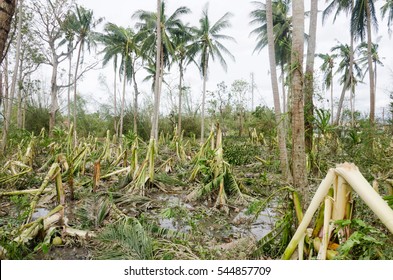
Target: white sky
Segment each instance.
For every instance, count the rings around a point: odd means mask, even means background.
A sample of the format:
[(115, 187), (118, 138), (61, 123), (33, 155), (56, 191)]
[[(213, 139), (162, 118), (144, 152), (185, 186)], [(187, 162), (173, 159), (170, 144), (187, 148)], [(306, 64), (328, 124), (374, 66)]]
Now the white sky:
[[(252, 54), (255, 44), (255, 37), (248, 37), (253, 27), (249, 25), (250, 19), (249, 14), (254, 8), (250, 1), (232, 0), (209, 0), (209, 14), (212, 22), (216, 22), (227, 11), (233, 13), (232, 27), (222, 32), (236, 38), (237, 44), (230, 42), (223, 43), (236, 58), (236, 63), (227, 58), (228, 71), (224, 72), (221, 66), (218, 62), (210, 64), (209, 78), (207, 89), (214, 91), (218, 82), (225, 81), (228, 86), (236, 79), (244, 79), (250, 82), (250, 73), (254, 72), (257, 89), (254, 104), (267, 104), (269, 108), (273, 106), (268, 66), (267, 48), (258, 54)], [(139, 9), (154, 11), (156, 7), (156, 0), (113, 0), (109, 1), (95, 0), (77, 0), (77, 3), (94, 11), (96, 17), (105, 17), (105, 22), (111, 22), (118, 25), (134, 27), (135, 21), (131, 21), (131, 15)], [(373, 40), (379, 36), (383, 37), (379, 41), (379, 52), (385, 66), (378, 68), (378, 77), (376, 106), (377, 114), (382, 115), (382, 107), (388, 106), (389, 96), (386, 90), (391, 90), (393, 62), (390, 54), (392, 50), (392, 43), (387, 31), (386, 22), (380, 19), (379, 7), (382, 5), (382, 1), (375, 1), (376, 8), (379, 20), (379, 34), (373, 34)], [(349, 21), (343, 13), (333, 26), (333, 15), (322, 27), (321, 12), (318, 16), (317, 54), (329, 52), (332, 46), (337, 45), (337, 41), (349, 44)], [(105, 90), (97, 84), (97, 78), (100, 72), (105, 74), (110, 89), (112, 89), (113, 72), (111, 62), (106, 68), (88, 73), (79, 87), (82, 94), (91, 96), (100, 103), (107, 103)], [(205, 1), (167, 0), (167, 13), (172, 14), (175, 9), (181, 6), (188, 6), (193, 13), (183, 17), (184, 21), (197, 26)], [(185, 77), (185, 83), (191, 87), (194, 100), (199, 103), (199, 97), (202, 90), (202, 79), (195, 67), (191, 65), (187, 70)], [(356, 108), (364, 112), (369, 112), (368, 74), (364, 80), (365, 84), (357, 87), (356, 100)], [(139, 86), (145, 95), (150, 95), (150, 85), (141, 82), (145, 75), (141, 72), (137, 74)], [(173, 86), (178, 80), (178, 72), (174, 66), (169, 80), (173, 80)], [(334, 86), (335, 90), (334, 96), (337, 101), (341, 92), (341, 86), (336, 82)], [(132, 98), (132, 88), (128, 87), (127, 99), (131, 102)], [(319, 10), (323, 10), (326, 5), (324, 1), (319, 1)], [(315, 69), (317, 70), (322, 61), (317, 57)], [(306, 11), (309, 6), (309, 1), (305, 1)], [(306, 19), (305, 31), (308, 32), (308, 23)], [(329, 93), (325, 93), (327, 98)]]

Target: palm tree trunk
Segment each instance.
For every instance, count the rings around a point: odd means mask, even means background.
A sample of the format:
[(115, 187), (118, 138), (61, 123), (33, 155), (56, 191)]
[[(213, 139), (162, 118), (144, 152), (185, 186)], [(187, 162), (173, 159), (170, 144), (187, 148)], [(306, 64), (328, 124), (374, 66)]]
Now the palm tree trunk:
[(22, 18), (23, 0), (20, 0), (18, 15), (19, 15), (18, 20), (18, 26), (17, 41), (14, 70), (12, 78), (10, 94), (6, 113), (2, 140), (0, 153), (5, 154), (6, 152), (7, 140), (10, 126), (11, 122), (12, 110), (13, 101), (17, 84), (19, 67), (21, 50), (22, 28)]
[(305, 145), (304, 132), (304, 116), (303, 93), (303, 75), (302, 71), (303, 67), (304, 28), (304, 2), (301, 0), (293, 0), (293, 37), (291, 57), (292, 79), (292, 155), (293, 169), (292, 167), (293, 177), (293, 184), (296, 190), (298, 190), (304, 197), (305, 201), (308, 201), (307, 182)]
[[(331, 123), (333, 126), (334, 120), (334, 95), (333, 84), (333, 80), (330, 87), (331, 91), (330, 93), (331, 97)], [(332, 72), (332, 69), (331, 70)]]
[(81, 54), (82, 48), (84, 43), (83, 40), (78, 43), (80, 43), (78, 52), (75, 70), (74, 81), (74, 102), (73, 122), (73, 126), (74, 142), (74, 146), (77, 146), (77, 86), (78, 72)]
[[(134, 134), (137, 135), (138, 133), (138, 98), (139, 92), (135, 76), (135, 71), (133, 71), (132, 78), (133, 78), (134, 88), (134, 115), (133, 119), (134, 125)], [(132, 68), (135, 69), (135, 66)]]
[(334, 122), (335, 125), (338, 125), (340, 120), (342, 107), (344, 101), (346, 89), (347, 88), (349, 83), (350, 83), (350, 79), (351, 79), (349, 75), (348, 75), (344, 83), (341, 94), (338, 105), (336, 116), (336, 118)]
[(179, 138), (180, 137), (182, 128), (181, 125), (182, 115), (181, 117), (182, 111), (182, 91), (183, 69), (183, 64), (182, 66), (183, 61), (181, 60), (179, 64), (180, 75), (179, 82), (179, 90), (178, 107), (178, 126), (177, 130)]
[(204, 125), (205, 111), (205, 107), (206, 89), (207, 76), (208, 60), (208, 53), (205, 54), (205, 59), (203, 73), (203, 91), (202, 95), (201, 114), (201, 137), (200, 141), (202, 145), (203, 144), (204, 138)]
[(313, 85), (314, 62), (316, 43), (317, 16), (318, 14), (318, 1), (311, 1), (311, 10), (309, 31), (309, 35), (306, 66), (305, 81), (304, 87), (305, 93), (305, 148), (307, 153), (310, 154), (312, 150), (313, 142), (313, 118), (314, 106), (313, 102), (314, 84)]
[(122, 143), (123, 127), (124, 112), (125, 102), (126, 84), (127, 77), (126, 68), (128, 66), (124, 65), (123, 82), (122, 98), (121, 101), (120, 122), (119, 135), (120, 143)]
[[(350, 90), (351, 110), (351, 123), (353, 127), (354, 125), (354, 94), (355, 89), (354, 82), (353, 68), (354, 62), (354, 36), (351, 31), (350, 34), (350, 63), (349, 67), (350, 85)], [(354, 1), (352, 0), (351, 3), (351, 12), (353, 9), (354, 5)]]
[(68, 129), (70, 127), (71, 119), (71, 87), (72, 75), (71, 71), (72, 67), (72, 57), (71, 46), (68, 46), (69, 55), (69, 59), (68, 60), (69, 63), (68, 68), (69, 66), (68, 73), (68, 86), (69, 84), (67, 91), (67, 125)]
[[(271, 75), (271, 79), (273, 94), (275, 114), (275, 119), (276, 119), (280, 158), (280, 166), (283, 178), (290, 183), (292, 180), (289, 168), (287, 152), (286, 141), (285, 123), (282, 118), (278, 85), (275, 56), (275, 51), (274, 40), (273, 27), (272, 4), (272, 0), (267, 0), (266, 4), (267, 33), (268, 37), (269, 59)], [(282, 94), (285, 95), (285, 93)]]
[(114, 76), (114, 128), (116, 137), (119, 137), (117, 122), (117, 70), (115, 67)]
[(372, 44), (371, 23), (371, 15), (369, 3), (369, 0), (366, 0), (365, 2), (367, 21), (367, 37), (368, 63), (369, 69), (370, 91), (370, 123), (374, 125), (375, 117), (375, 86), (374, 75), (372, 57)]
[(160, 87), (160, 83), (161, 55), (162, 57), (161, 50), (162, 41), (161, 34), (161, 0), (157, 0), (157, 15), (156, 30), (157, 34), (156, 47), (156, 63), (155, 86), (155, 91), (154, 106), (152, 122), (152, 128), (150, 137), (153, 139), (158, 140), (158, 119), (159, 109)]
[(23, 53), (22, 53), (20, 61), (19, 70), (19, 75), (17, 84), (17, 96), (18, 100), (17, 109), (17, 125), (18, 129), (22, 129), (22, 117), (23, 113), (22, 104), (23, 100), (22, 91), (22, 84), (23, 72), (22, 74), (23, 68), (23, 62), (24, 60)]

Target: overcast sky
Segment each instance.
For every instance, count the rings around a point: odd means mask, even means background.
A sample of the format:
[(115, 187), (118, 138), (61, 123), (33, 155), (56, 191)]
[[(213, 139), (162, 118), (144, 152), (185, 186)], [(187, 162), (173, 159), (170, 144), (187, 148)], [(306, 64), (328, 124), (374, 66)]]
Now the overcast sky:
[[(228, 86), (236, 79), (244, 79), (250, 82), (250, 74), (254, 72), (257, 89), (254, 105), (263, 104), (273, 106), (268, 64), (267, 50), (263, 50), (258, 54), (253, 52), (255, 45), (255, 37), (250, 37), (249, 34), (253, 27), (249, 25), (250, 19), (249, 14), (254, 8), (250, 1), (238, 0), (209, 0), (209, 15), (212, 22), (216, 22), (225, 12), (233, 13), (232, 27), (222, 32), (235, 38), (238, 43), (226, 42), (224, 44), (236, 58), (236, 62), (227, 59), (228, 71), (224, 72), (221, 66), (218, 62), (210, 64), (209, 78), (207, 90), (215, 90), (218, 83), (224, 80)], [(93, 10), (96, 17), (105, 17), (105, 22), (111, 22), (118, 25), (134, 27), (135, 21), (131, 21), (131, 14), (140, 9), (152, 11), (156, 10), (156, 0), (113, 0), (109, 1), (95, 0), (77, 0), (77, 3)], [(380, 57), (383, 57), (384, 67), (378, 67), (378, 77), (376, 106), (377, 114), (382, 114), (382, 107), (387, 107), (389, 100), (387, 90), (391, 89), (393, 64), (392, 57), (392, 42), (388, 35), (386, 20), (382, 21), (380, 17), (379, 9), (383, 1), (375, 1), (379, 20), (379, 34), (373, 33), (373, 41), (380, 35), (379, 48)], [(322, 26), (321, 17), (319, 13), (317, 32), (317, 53), (329, 53), (332, 46), (337, 45), (337, 41), (349, 44), (349, 19), (343, 14), (332, 24), (333, 16)], [(81, 84), (81, 94), (92, 96), (99, 102), (105, 103), (105, 90), (97, 84), (98, 73), (103, 73), (107, 77), (108, 85), (112, 88), (113, 72), (110, 63), (107, 68), (89, 73)], [(181, 6), (186, 6), (190, 8), (192, 13), (183, 17), (184, 22), (188, 22), (192, 25), (197, 25), (206, 1), (188, 0), (167, 0), (167, 13), (172, 14), (175, 9)], [(188, 67), (185, 77), (185, 84), (191, 87), (194, 98), (198, 103), (202, 87), (202, 79), (193, 65)], [(360, 109), (365, 112), (369, 112), (368, 74), (364, 80), (365, 84), (357, 87), (356, 102), (356, 108)], [(145, 94), (150, 95), (150, 84), (140, 82), (140, 86)], [(173, 81), (173, 85), (178, 82), (178, 74), (174, 67), (173, 74), (168, 80)], [(335, 82), (335, 99), (337, 100), (341, 92), (341, 87)], [(131, 101), (132, 91), (130, 86), (126, 97)], [(320, 10), (324, 9), (326, 1), (322, 0), (319, 5)], [(136, 78), (140, 81), (145, 77), (141, 71)], [(316, 57), (316, 71), (322, 61)], [(305, 1), (306, 11), (309, 6), (309, 1)], [(305, 31), (308, 32), (308, 23), (306, 19)]]

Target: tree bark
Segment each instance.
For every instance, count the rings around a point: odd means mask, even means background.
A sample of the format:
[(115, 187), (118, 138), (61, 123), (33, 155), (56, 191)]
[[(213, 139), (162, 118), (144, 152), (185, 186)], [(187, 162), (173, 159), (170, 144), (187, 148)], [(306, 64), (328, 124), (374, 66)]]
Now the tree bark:
[(177, 132), (179, 137), (180, 137), (182, 128), (181, 126), (182, 120), (182, 115), (181, 117), (182, 111), (182, 90), (183, 84), (182, 86), (183, 74), (183, 64), (182, 66), (183, 61), (181, 60), (179, 64), (180, 73), (179, 84), (179, 89), (178, 108), (178, 125)]
[(74, 83), (74, 92), (73, 113), (73, 125), (74, 143), (74, 147), (78, 146), (77, 145), (77, 86), (78, 72), (80, 60), (82, 49), (84, 42), (82, 39), (79, 43), (80, 44), (79, 47), (76, 64), (75, 68)]
[(309, 30), (309, 35), (307, 55), (306, 68), (304, 89), (305, 93), (305, 147), (307, 154), (311, 154), (313, 143), (313, 119), (314, 105), (313, 101), (314, 85), (314, 61), (316, 45), (317, 18), (318, 12), (318, 1), (313, 0), (315, 1), (311, 1), (311, 10)]
[(204, 138), (204, 125), (205, 111), (205, 107), (206, 89), (207, 76), (208, 60), (208, 53), (206, 53), (205, 58), (205, 60), (203, 72), (203, 91), (202, 95), (201, 114), (201, 137), (200, 141), (202, 145), (203, 144)]
[(11, 26), (13, 16), (15, 11), (16, 5), (17, 0), (0, 0), (0, 64), (1, 64), (5, 56), (4, 51), (5, 53), (7, 41)]
[(303, 58), (304, 36), (304, 2), (301, 0), (293, 0), (293, 37), (291, 57), (292, 81), (292, 158), (293, 166), (292, 170), (293, 174), (293, 185), (303, 196), (305, 201), (308, 201), (307, 185), (306, 162), (304, 130), (304, 122), (303, 77)]
[(374, 75), (372, 57), (372, 44), (371, 23), (371, 15), (369, 3), (369, 0), (366, 0), (365, 3), (366, 8), (367, 24), (367, 39), (368, 61), (369, 72), (370, 88), (370, 122), (373, 126), (375, 119), (375, 86)]
[(127, 78), (126, 67), (127, 67), (125, 64), (124, 68), (123, 79), (123, 87), (121, 103), (120, 116), (120, 120), (119, 137), (120, 143), (122, 143), (123, 128), (124, 114), (125, 101), (126, 83)]
[(157, 15), (156, 30), (157, 34), (156, 47), (156, 66), (155, 81), (154, 106), (152, 122), (152, 128), (150, 137), (153, 139), (158, 140), (158, 124), (160, 97), (160, 77), (162, 73), (160, 73), (161, 66), (161, 56), (162, 58), (161, 49), (162, 44), (161, 31), (161, 0), (157, 0)]
[(277, 76), (275, 54), (274, 36), (273, 29), (272, 0), (266, 0), (266, 11), (267, 29), (268, 41), (269, 59), (271, 75), (271, 80), (273, 95), (274, 102), (275, 116), (277, 127), (277, 134), (279, 146), (280, 160), (280, 165), (283, 179), (289, 182), (292, 180), (289, 168), (287, 152), (286, 141), (285, 123), (283, 117), (281, 113), (279, 92)]
[(16, 49), (15, 62), (11, 85), (10, 94), (6, 113), (1, 146), (1, 152), (4, 156), (6, 154), (7, 140), (10, 126), (11, 122), (12, 113), (13, 101), (15, 94), (18, 78), (18, 74), (20, 62), (21, 45), (22, 31), (22, 18), (23, 0), (20, 0), (18, 15), (18, 25), (17, 42)]
[[(133, 74), (134, 92), (134, 115), (133, 119), (134, 123), (134, 134), (137, 135), (138, 133), (138, 98), (139, 92), (136, 80), (135, 75), (136, 74), (134, 70), (133, 69)], [(135, 69), (135, 66), (132, 68)]]

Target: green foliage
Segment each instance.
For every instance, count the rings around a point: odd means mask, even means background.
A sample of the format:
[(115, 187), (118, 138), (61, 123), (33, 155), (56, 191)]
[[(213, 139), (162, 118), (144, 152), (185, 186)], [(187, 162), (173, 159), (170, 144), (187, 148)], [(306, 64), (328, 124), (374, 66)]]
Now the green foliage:
[(239, 141), (238, 137), (234, 138), (235, 137), (224, 137), (224, 148), (223, 146), (224, 153), (224, 158), (229, 164), (239, 166), (249, 164), (255, 162), (255, 156), (261, 156), (261, 150), (260, 146), (253, 144), (249, 143), (246, 138), (242, 138), (242, 141)]
[(363, 220), (357, 219), (351, 220), (342, 220), (335, 222), (339, 226), (336, 232), (342, 228), (346, 226), (350, 226), (353, 231), (351, 235), (338, 249), (339, 254), (336, 259), (368, 259), (366, 260), (375, 259), (391, 259), (393, 256), (393, 251), (391, 250), (391, 246), (386, 246), (388, 238), (383, 232), (376, 228), (366, 224)]
[(42, 128), (45, 128), (46, 131), (50, 130), (49, 129), (49, 109), (42, 107), (37, 107), (32, 105), (28, 105), (26, 111), (26, 118), (25, 127), (27, 131), (34, 132), (35, 136), (39, 134)]

